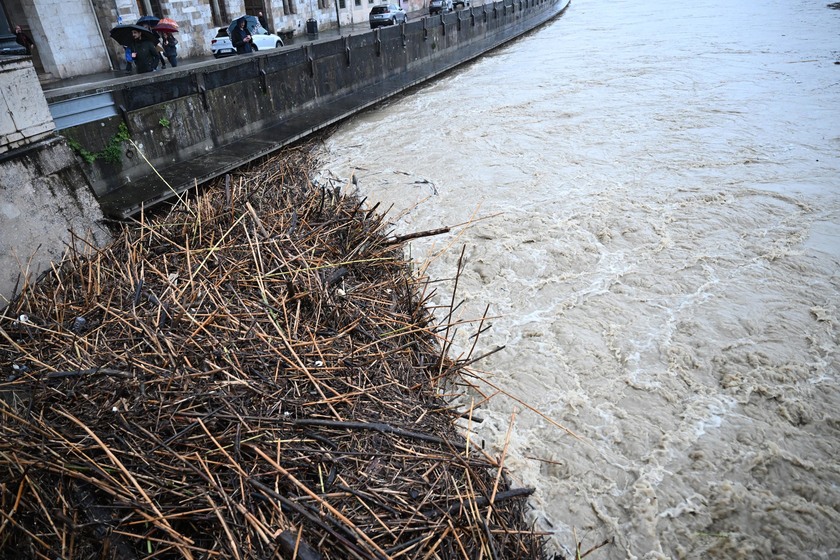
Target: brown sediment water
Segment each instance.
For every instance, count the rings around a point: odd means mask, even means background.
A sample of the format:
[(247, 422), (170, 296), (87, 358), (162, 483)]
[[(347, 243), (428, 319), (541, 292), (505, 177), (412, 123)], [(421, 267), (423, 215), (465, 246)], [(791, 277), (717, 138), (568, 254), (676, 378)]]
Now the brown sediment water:
[[(384, 107), (352, 119), (328, 141), (324, 180), (355, 174), (361, 196), (391, 211), (397, 232), (471, 223), (447, 236), (411, 242), (410, 252), (437, 282), (434, 303), (444, 305), (462, 246), (467, 262), (458, 284), (461, 317), (476, 317), (490, 305), (479, 351), (504, 347), (479, 364), (495, 386), (520, 399), (498, 398), (482, 408), (477, 434), (494, 450), (508, 441), (508, 463), (518, 482), (536, 487), (531, 513), (538, 527), (552, 534), (552, 547), (570, 557), (577, 539), (586, 547), (610, 540), (593, 558), (832, 558), (840, 556), (840, 369), (837, 325), (840, 309), (840, 79), (837, 69), (840, 13), (820, 2), (629, 1), (599, 2), (575, 1), (560, 20)], [(475, 328), (463, 327), (453, 354), (470, 349)], [(516, 410), (515, 428), (508, 439), (508, 420)], [(576, 440), (553, 421), (582, 436)]]

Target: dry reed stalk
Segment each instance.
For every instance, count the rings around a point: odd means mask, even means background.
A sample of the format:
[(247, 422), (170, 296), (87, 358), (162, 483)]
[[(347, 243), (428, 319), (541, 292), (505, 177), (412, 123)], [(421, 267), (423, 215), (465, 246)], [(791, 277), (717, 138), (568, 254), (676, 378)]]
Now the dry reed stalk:
[(40, 281), (29, 285), (0, 315), (0, 426), (0, 558), (163, 558), (220, 557), (247, 560), (297, 557), (303, 560), (410, 558), (542, 558), (542, 540), (524, 523), (523, 504), (531, 489), (511, 488), (502, 458), (494, 458), (465, 440), (455, 423), (461, 415), (445, 398), (454, 382), (478, 385), (466, 368), (473, 358), (448, 359), (449, 336), (462, 322), (456, 319), (454, 297), (445, 324), (435, 324), (427, 306), (428, 292), (403, 255), (402, 240), (388, 235), (385, 218), (335, 189), (310, 184), (309, 173), (317, 164), (306, 144), (250, 167), (196, 197), (182, 197), (178, 204), (124, 225), (112, 245), (98, 251), (79, 243)]

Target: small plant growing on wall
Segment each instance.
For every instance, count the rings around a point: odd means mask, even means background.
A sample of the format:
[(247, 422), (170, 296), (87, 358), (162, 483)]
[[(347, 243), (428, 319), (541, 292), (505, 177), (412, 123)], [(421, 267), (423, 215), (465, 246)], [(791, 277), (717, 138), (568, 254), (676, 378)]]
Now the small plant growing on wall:
[(121, 162), (122, 156), (122, 144), (129, 140), (130, 136), (127, 127), (124, 122), (119, 124), (118, 130), (109, 140), (105, 148), (98, 152), (92, 152), (83, 147), (78, 141), (72, 138), (67, 137), (67, 143), (69, 147), (78, 153), (80, 157), (89, 164), (93, 163), (98, 159), (103, 159), (106, 163), (116, 164)]
[(122, 156), (122, 144), (130, 138), (127, 127), (124, 123), (120, 123), (117, 133), (110, 139), (108, 144), (100, 153), (103, 159), (107, 162), (113, 164), (120, 163)]
[(169, 128), (171, 124), (171, 122), (166, 117), (162, 117), (159, 121), (160, 125), (165, 128)]
[(83, 160), (89, 164), (92, 164), (96, 159), (96, 154), (89, 151), (82, 147), (79, 142), (72, 138), (67, 138), (67, 142), (68, 146), (78, 154)]

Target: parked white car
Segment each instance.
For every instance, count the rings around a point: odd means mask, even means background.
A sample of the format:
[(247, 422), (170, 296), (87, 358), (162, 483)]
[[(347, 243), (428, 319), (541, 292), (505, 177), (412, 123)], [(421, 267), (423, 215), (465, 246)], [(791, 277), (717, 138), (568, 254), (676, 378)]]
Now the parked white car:
[[(262, 27), (257, 27), (252, 35), (252, 50), (261, 51), (282, 47), (284, 43), (279, 36), (270, 33)], [(212, 53), (215, 58), (237, 54), (236, 50), (233, 46), (229, 36), (227, 27), (218, 28), (216, 36), (211, 41), (211, 49)]]

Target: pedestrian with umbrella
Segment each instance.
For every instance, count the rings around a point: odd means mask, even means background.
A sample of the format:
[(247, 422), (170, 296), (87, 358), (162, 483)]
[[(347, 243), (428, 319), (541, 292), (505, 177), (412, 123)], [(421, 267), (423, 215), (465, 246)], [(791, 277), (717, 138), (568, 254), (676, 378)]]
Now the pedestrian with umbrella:
[[(247, 16), (243, 16), (236, 20), (236, 25), (232, 24), (229, 28), (229, 34), (232, 44), (236, 49), (238, 54), (246, 54), (252, 52), (252, 39), (251, 32), (248, 28)], [(253, 16), (249, 16), (255, 20), (257, 19)]]
[(155, 42), (156, 38), (153, 31), (141, 26), (135, 25), (119, 25), (110, 30), (110, 36), (120, 44), (130, 49), (133, 62), (136, 64), (138, 73), (143, 73), (150, 72), (156, 69), (160, 55), (155, 46)]
[(150, 34), (145, 34), (136, 30), (132, 32), (134, 43), (132, 50), (132, 55), (137, 68), (138, 73), (145, 73), (157, 70), (158, 63), (161, 56), (154, 41), (154, 37)]
[[(144, 27), (148, 29), (153, 34), (155, 39), (154, 44), (158, 52), (158, 61), (163, 69), (166, 67), (166, 60), (163, 55), (163, 47), (160, 45), (161, 41), (161, 35), (153, 28), (161, 22), (160, 18), (153, 16), (146, 15), (141, 17), (137, 20), (136, 25)], [(157, 64), (155, 64), (155, 69), (157, 69)]]
[(154, 31), (161, 33), (162, 37), (161, 41), (163, 49), (163, 54), (173, 68), (177, 66), (177, 47), (178, 41), (173, 34), (178, 31), (178, 25), (174, 20), (167, 18), (163, 18), (153, 27)]
[(165, 32), (162, 37), (161, 42), (163, 49), (163, 54), (173, 68), (177, 66), (177, 47), (178, 41), (171, 33)]

